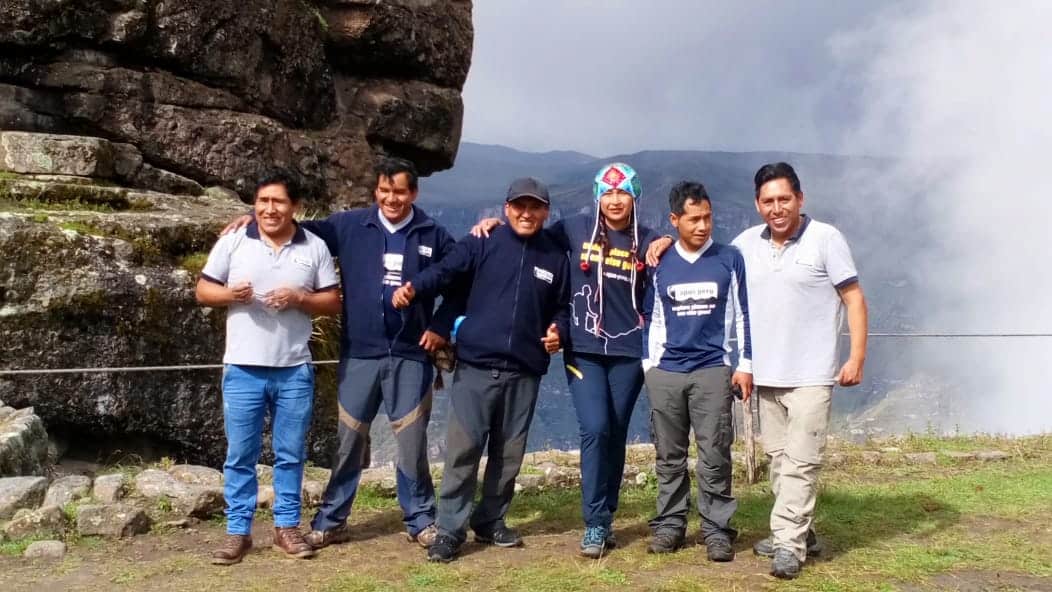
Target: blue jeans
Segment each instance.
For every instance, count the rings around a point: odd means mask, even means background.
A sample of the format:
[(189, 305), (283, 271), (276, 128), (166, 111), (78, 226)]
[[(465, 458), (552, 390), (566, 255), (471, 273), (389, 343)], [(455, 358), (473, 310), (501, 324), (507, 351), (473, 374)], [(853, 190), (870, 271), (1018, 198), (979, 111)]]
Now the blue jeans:
[(565, 356), (567, 379), (579, 423), (581, 443), (582, 511), (586, 526), (610, 526), (618, 505), (625, 460), (626, 441), (630, 419), (643, 384), (643, 374), (641, 360), (637, 358), (568, 352)]
[(285, 368), (236, 365), (225, 365), (223, 380), (223, 398), (225, 429), (228, 445), (227, 457), (224, 466), (224, 494), (226, 502), (227, 530), (229, 534), (250, 535), (253, 516), (256, 509), (258, 487), (255, 468), (260, 456), (264, 419), (269, 410), (272, 420), (272, 446), (275, 457), (273, 476), (275, 499), (273, 510), (275, 527), (298, 527), (300, 520), (302, 479), (306, 452), (305, 438), (311, 421), (314, 391), (314, 369), (310, 363)]

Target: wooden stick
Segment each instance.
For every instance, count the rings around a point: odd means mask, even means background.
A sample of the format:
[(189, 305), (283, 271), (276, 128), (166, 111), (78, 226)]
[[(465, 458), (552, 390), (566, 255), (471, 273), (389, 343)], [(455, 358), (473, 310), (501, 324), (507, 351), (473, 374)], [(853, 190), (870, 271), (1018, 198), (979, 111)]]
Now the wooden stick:
[(746, 476), (748, 484), (753, 484), (757, 482), (756, 457), (752, 407), (752, 397), (747, 401), (742, 401), (743, 423), (744, 433), (745, 455)]

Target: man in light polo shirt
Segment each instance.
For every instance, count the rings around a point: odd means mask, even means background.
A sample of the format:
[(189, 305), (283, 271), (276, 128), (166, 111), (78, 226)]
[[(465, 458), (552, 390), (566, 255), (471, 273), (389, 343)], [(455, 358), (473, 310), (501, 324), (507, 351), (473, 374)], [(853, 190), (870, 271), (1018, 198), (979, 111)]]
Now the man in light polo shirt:
[[(817, 479), (825, 446), (833, 385), (854, 386), (862, 381), (867, 335), (867, 307), (851, 252), (841, 232), (800, 212), (805, 199), (798, 176), (789, 164), (782, 162), (762, 166), (754, 176), (756, 208), (765, 223), (745, 230), (732, 242), (745, 256), (749, 301), (753, 375), (759, 402), (762, 445), (770, 458), (771, 485), (775, 500), (770, 519), (771, 537), (754, 545), (756, 554), (772, 558), (771, 574), (786, 579), (797, 577), (808, 554), (818, 553), (817, 539), (811, 529), (816, 499)], [(841, 366), (840, 335), (845, 309), (850, 333), (850, 353)]]
[(256, 222), (220, 238), (210, 254), (196, 288), (197, 301), (209, 307), (227, 307), (226, 340), (223, 380), (224, 419), (228, 448), (224, 471), (224, 493), (227, 509), (227, 538), (212, 555), (212, 563), (224, 565), (238, 563), (252, 546), (251, 529), (258, 491), (255, 468), (260, 452), (264, 418), (269, 410), (272, 420), (274, 463), (274, 547), (290, 556), (303, 559), (316, 553), (299, 532), (302, 478), (306, 454), (305, 437), (311, 421), (314, 391), (314, 375), (308, 343), (312, 330), (310, 314), (337, 314), (340, 309), (339, 282), (329, 250), (323, 240), (299, 227), (293, 218), (301, 200), (290, 177), (280, 170), (265, 174), (257, 184), (254, 205)]

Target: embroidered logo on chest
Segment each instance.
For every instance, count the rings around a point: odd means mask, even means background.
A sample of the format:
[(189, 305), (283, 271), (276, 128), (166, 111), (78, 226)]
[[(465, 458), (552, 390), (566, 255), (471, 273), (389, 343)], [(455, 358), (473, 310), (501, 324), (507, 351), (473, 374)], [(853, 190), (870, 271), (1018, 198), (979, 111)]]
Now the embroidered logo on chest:
[(554, 278), (554, 274), (550, 271), (534, 266), (534, 273), (535, 277), (544, 281), (552, 285)]
[(418, 254), (425, 257), (432, 257), (433, 251), (431, 247), (423, 245), (418, 246)]

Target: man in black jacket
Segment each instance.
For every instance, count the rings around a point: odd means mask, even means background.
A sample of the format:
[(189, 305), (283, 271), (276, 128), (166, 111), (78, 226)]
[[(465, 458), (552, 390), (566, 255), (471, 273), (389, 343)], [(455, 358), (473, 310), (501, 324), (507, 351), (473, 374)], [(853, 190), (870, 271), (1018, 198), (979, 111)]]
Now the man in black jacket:
[[(565, 252), (542, 229), (549, 212), (549, 192), (542, 182), (525, 177), (511, 183), (504, 208), (509, 223), (492, 232), (488, 238), (466, 237), (439, 263), (413, 277), (393, 295), (394, 307), (407, 307), (414, 297), (430, 297), (456, 280), (470, 274), (471, 285), (467, 300), (466, 317), (457, 331), (458, 368), (454, 377), (446, 439), (447, 453), (439, 499), (438, 536), (427, 554), (430, 561), (450, 562), (466, 538), (466, 527), (470, 524), (477, 541), (507, 547), (522, 545), (522, 538), (504, 523), (521, 465), (542, 375), (547, 372), (550, 354), (560, 350), (560, 335), (568, 335), (569, 265)], [(473, 508), (478, 469), (484, 446), (489, 450), (481, 501)]]

